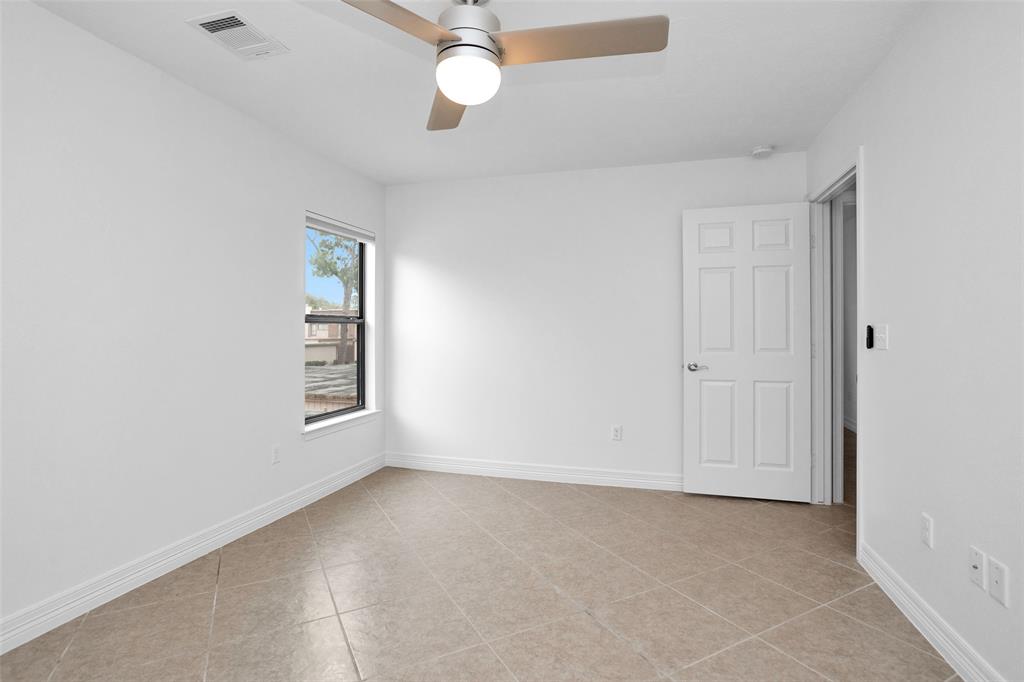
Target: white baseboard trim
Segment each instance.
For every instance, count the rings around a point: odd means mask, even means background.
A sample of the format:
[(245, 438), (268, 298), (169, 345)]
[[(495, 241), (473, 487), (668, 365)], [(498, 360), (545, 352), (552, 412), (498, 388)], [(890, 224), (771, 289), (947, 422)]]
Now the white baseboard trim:
[(545, 465), (487, 460), (389, 452), (386, 456), (386, 464), (390, 466), (431, 471), (548, 481), (676, 491), (682, 490), (682, 475), (637, 471)]
[(1005, 678), (990, 664), (929, 605), (872, 549), (866, 543), (858, 543), (858, 561), (902, 612), (965, 682), (1005, 682)]
[(0, 621), (0, 653), (4, 653), (133, 589), (303, 507), (384, 467), (385, 454), (377, 454), (348, 468), (202, 531), (176, 543), (155, 551), (63, 592), (14, 613)]
[(845, 428), (855, 433), (857, 432), (857, 425), (856, 421), (848, 417), (844, 416), (843, 421)]

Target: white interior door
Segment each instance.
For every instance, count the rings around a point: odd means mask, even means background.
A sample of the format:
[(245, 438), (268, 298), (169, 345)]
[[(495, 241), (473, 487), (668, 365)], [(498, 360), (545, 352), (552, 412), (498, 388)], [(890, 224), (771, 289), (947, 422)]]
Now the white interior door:
[(811, 405), (809, 204), (805, 203), (692, 210), (683, 213), (684, 379), (684, 488), (687, 492), (808, 502), (811, 494)]

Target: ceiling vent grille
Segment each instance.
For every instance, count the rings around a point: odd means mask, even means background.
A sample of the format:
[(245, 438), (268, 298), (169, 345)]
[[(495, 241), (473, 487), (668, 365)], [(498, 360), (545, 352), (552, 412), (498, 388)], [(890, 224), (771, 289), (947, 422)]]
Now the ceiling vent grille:
[(244, 59), (258, 59), (288, 52), (288, 48), (282, 43), (251, 25), (236, 12), (229, 11), (195, 18), (187, 22), (213, 39), (231, 52)]

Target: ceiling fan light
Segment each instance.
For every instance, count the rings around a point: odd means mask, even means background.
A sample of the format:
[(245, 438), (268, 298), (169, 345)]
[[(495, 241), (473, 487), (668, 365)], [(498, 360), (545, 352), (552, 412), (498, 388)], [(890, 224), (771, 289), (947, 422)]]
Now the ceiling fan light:
[(452, 48), (439, 55), (435, 73), (437, 86), (448, 99), (458, 104), (469, 106), (481, 104), (492, 98), (498, 91), (501, 81), (501, 72), (497, 57), (486, 49), (466, 47)]

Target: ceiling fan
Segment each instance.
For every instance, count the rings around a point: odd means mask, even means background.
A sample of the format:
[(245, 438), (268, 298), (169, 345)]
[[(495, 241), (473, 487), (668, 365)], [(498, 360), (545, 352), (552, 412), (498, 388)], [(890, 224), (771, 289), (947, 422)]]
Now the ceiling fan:
[(348, 4), (437, 47), (436, 76), (437, 88), (427, 125), (428, 130), (452, 129), (458, 127), (466, 107), (484, 103), (496, 94), (501, 82), (500, 66), (661, 51), (667, 45), (669, 21), (667, 16), (654, 16), (501, 32), (499, 19), (490, 11), (481, 6), (489, 0), (454, 0), (455, 5), (444, 11), (436, 24), (389, 0), (342, 0)]

